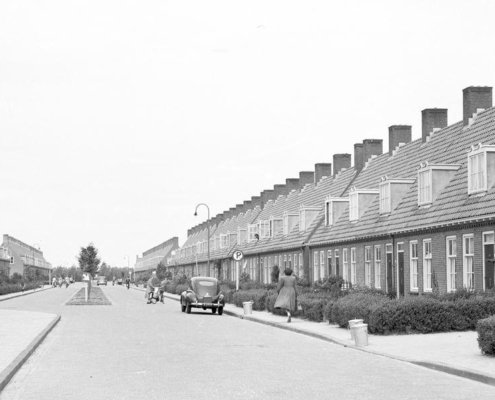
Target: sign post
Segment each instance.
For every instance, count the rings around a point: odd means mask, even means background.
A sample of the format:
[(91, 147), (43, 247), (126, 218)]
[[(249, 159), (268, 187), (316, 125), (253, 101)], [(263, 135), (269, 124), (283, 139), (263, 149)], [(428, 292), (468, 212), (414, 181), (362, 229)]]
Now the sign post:
[(240, 262), (243, 258), (243, 252), (239, 250), (235, 250), (232, 257), (236, 262), (236, 291), (240, 290), (239, 289), (239, 284), (240, 266)]

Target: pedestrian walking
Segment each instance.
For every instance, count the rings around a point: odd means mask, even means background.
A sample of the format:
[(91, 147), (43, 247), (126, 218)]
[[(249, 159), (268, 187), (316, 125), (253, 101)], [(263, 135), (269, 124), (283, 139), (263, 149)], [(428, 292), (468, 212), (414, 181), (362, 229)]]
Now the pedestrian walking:
[(289, 267), (284, 270), (284, 275), (280, 277), (277, 288), (278, 296), (275, 303), (274, 307), (278, 309), (285, 309), (288, 318), (286, 322), (291, 323), (291, 313), (295, 311), (297, 307), (297, 302), (295, 286), (296, 288), (296, 278), (292, 275), (292, 271)]

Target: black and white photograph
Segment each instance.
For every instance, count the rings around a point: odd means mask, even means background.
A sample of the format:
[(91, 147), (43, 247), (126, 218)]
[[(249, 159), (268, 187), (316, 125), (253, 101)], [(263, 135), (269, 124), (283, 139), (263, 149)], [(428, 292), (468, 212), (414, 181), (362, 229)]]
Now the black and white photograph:
[(495, 2), (488, 0), (342, 1), (324, 0), (0, 0), (0, 400), (234, 400), (495, 399), (495, 111), (492, 92), (495, 85)]

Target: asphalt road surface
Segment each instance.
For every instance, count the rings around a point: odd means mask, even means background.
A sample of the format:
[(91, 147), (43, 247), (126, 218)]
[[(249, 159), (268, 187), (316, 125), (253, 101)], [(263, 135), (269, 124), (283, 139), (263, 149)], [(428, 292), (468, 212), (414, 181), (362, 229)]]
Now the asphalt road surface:
[(495, 399), (495, 387), (382, 357), (361, 352), (295, 333), (224, 315), (220, 316), (198, 310), (189, 315), (181, 312), (178, 302), (166, 299), (165, 304), (147, 305), (142, 292), (119, 286), (103, 287), (113, 306), (67, 306), (63, 305), (78, 288), (55, 289), (2, 302), (0, 308), (4, 308), (61, 313), (63, 318), (0, 395), (0, 400), (23, 399), (270, 399), (473, 399)]

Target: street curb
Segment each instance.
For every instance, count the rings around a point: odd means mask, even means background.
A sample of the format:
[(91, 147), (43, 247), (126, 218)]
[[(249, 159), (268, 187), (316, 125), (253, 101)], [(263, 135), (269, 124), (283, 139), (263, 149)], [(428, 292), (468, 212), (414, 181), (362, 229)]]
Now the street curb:
[(50, 286), (51, 287), (43, 288), (39, 289), (25, 292), (21, 292), (17, 293), (16, 294), (9, 297), (4, 298), (0, 298), (0, 302), (2, 301), (6, 301), (11, 299), (24, 296), (41, 292), (47, 290), (54, 288)]
[[(371, 354), (408, 363), (422, 367), (449, 374), (476, 381), (490, 385), (495, 387), (495, 378), (490, 376), (484, 375), (478, 372), (467, 369), (460, 369), (443, 364), (426, 361), (421, 361), (410, 359), (368, 349), (363, 347), (359, 347), (330, 337), (298, 328), (288, 324), (286, 325), (276, 322), (268, 321), (228, 310), (224, 309), (224, 314), (235, 317), (285, 330), (291, 331), (325, 341), (345, 347)], [(164, 297), (174, 300), (179, 301), (174, 295), (164, 293)], [(141, 290), (145, 289), (135, 288)]]
[(28, 359), (31, 355), (42, 342), (50, 332), (54, 328), (61, 318), (59, 313), (43, 330), (31, 342), (4, 370), (0, 372), (0, 392), (2, 391), (16, 373)]

